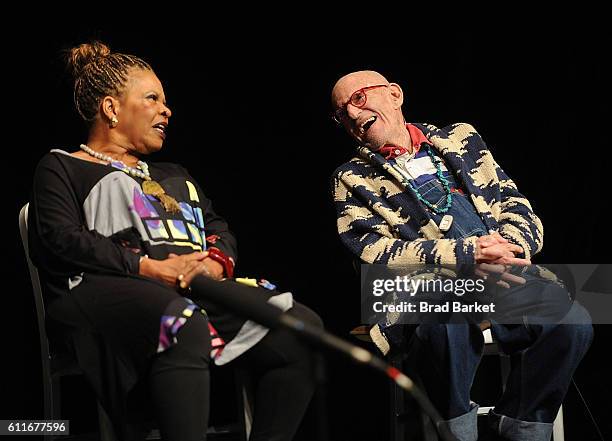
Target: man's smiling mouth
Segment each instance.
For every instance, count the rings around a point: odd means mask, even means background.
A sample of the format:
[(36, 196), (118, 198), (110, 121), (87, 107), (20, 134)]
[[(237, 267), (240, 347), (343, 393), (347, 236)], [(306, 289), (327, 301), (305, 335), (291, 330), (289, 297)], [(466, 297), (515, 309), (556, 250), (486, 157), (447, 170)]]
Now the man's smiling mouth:
[(376, 116), (372, 116), (363, 122), (359, 128), (359, 134), (361, 135), (365, 134), (368, 130), (374, 123), (377, 119), (377, 117)]

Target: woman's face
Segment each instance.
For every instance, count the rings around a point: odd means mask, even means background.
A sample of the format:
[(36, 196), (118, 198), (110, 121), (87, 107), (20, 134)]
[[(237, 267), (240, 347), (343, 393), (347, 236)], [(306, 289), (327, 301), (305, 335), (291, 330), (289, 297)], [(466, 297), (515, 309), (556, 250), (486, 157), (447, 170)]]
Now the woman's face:
[(160, 150), (164, 141), (171, 111), (166, 105), (166, 100), (161, 82), (153, 72), (136, 68), (131, 70), (123, 93), (119, 99), (117, 114), (118, 123), (115, 129), (136, 151), (142, 154), (148, 154)]

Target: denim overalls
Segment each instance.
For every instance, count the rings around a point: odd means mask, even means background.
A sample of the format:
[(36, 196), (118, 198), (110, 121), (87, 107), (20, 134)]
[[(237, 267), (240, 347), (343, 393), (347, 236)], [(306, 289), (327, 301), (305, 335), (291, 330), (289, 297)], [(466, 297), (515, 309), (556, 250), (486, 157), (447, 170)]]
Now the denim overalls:
[[(502, 349), (511, 356), (512, 369), (503, 395), (489, 415), (489, 426), (506, 440), (549, 440), (554, 419), (565, 395), (574, 371), (590, 345), (593, 330), (587, 317), (578, 325), (541, 324), (525, 325), (502, 325), (493, 321), (492, 332)], [(484, 347), (483, 336), (479, 326), (471, 324), (420, 324), (408, 344), (408, 356), (425, 386), (426, 391), (453, 433), (461, 440), (476, 440), (478, 436), (476, 420), (478, 405), (470, 401), (470, 390)], [(453, 223), (443, 237), (457, 239), (490, 234), (468, 196), (453, 191), (451, 207), (446, 213), (437, 214), (429, 210), (430, 217), (439, 225), (444, 214), (453, 215)], [(417, 186), (418, 191), (429, 203), (444, 207), (446, 194), (441, 181), (436, 177)], [(513, 287), (502, 294), (509, 297), (520, 293), (523, 298), (530, 298), (526, 289), (543, 290), (563, 289), (557, 285), (527, 276), (528, 284)], [(451, 172), (444, 172), (453, 189), (458, 185)], [(565, 294), (554, 292), (555, 297)], [(577, 314), (587, 313), (578, 309)]]

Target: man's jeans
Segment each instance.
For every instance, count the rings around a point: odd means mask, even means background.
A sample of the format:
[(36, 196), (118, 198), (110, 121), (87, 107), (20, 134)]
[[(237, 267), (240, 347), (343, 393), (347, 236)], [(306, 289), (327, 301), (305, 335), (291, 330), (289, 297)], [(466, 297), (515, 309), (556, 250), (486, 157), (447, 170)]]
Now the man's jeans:
[[(547, 321), (539, 322), (537, 317), (526, 315), (523, 323), (507, 325), (492, 321), (492, 334), (503, 352), (511, 357), (511, 369), (504, 393), (489, 417), (490, 426), (504, 439), (520, 441), (550, 440), (552, 424), (569, 386), (573, 373), (588, 349), (593, 338), (593, 329), (587, 312), (575, 303), (569, 309), (567, 323)], [(430, 398), (453, 433), (461, 440), (477, 440), (477, 404), (470, 401), (470, 389), (483, 352), (484, 340), (480, 329), (476, 324), (420, 324), (408, 344), (408, 364), (415, 368)], [(460, 238), (475, 235), (479, 236), (488, 234), (485, 226), (467, 197), (454, 193), (452, 206), (447, 213), (453, 216), (453, 224), (445, 237)], [(508, 296), (516, 307), (514, 313), (529, 309), (530, 290), (549, 292), (551, 298), (570, 300), (561, 287), (548, 281), (530, 279), (526, 285), (512, 288), (517, 297)], [(436, 179), (422, 185), (419, 190), (431, 203), (442, 202), (445, 195), (440, 183)], [(443, 215), (431, 214), (438, 224)]]

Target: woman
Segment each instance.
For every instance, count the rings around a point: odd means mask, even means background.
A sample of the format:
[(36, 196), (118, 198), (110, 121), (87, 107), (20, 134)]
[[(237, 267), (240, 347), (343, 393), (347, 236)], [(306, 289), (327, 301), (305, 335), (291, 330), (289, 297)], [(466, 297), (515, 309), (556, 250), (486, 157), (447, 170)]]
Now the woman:
[(304, 344), (286, 331), (265, 328), (237, 317), (206, 300), (206, 291), (213, 280), (246, 296), (258, 296), (289, 313), (321, 326), (320, 319), (314, 312), (293, 301), (290, 293), (278, 294), (267, 281), (249, 282), (260, 287), (248, 287), (230, 280), (236, 256), (236, 243), (224, 220), (216, 214), (195, 180), (179, 165), (167, 163), (147, 164), (142, 158), (161, 149), (171, 115), (162, 85), (149, 65), (138, 57), (112, 52), (103, 43), (95, 42), (72, 48), (67, 61), (74, 75), (74, 99), (77, 111), (90, 127), (87, 143), (74, 153), (56, 149), (42, 157), (35, 174), (29, 219), (30, 252), (41, 273), (45, 286), (48, 317), (71, 328), (77, 347), (78, 359), (112, 417), (117, 431), (125, 436), (127, 396), (136, 384), (146, 384), (163, 439), (174, 440), (205, 440), (208, 414), (209, 375), (208, 366), (212, 356), (216, 364), (234, 363), (247, 367), (254, 378), (256, 406), (251, 440), (291, 440), (313, 393), (312, 356)]

